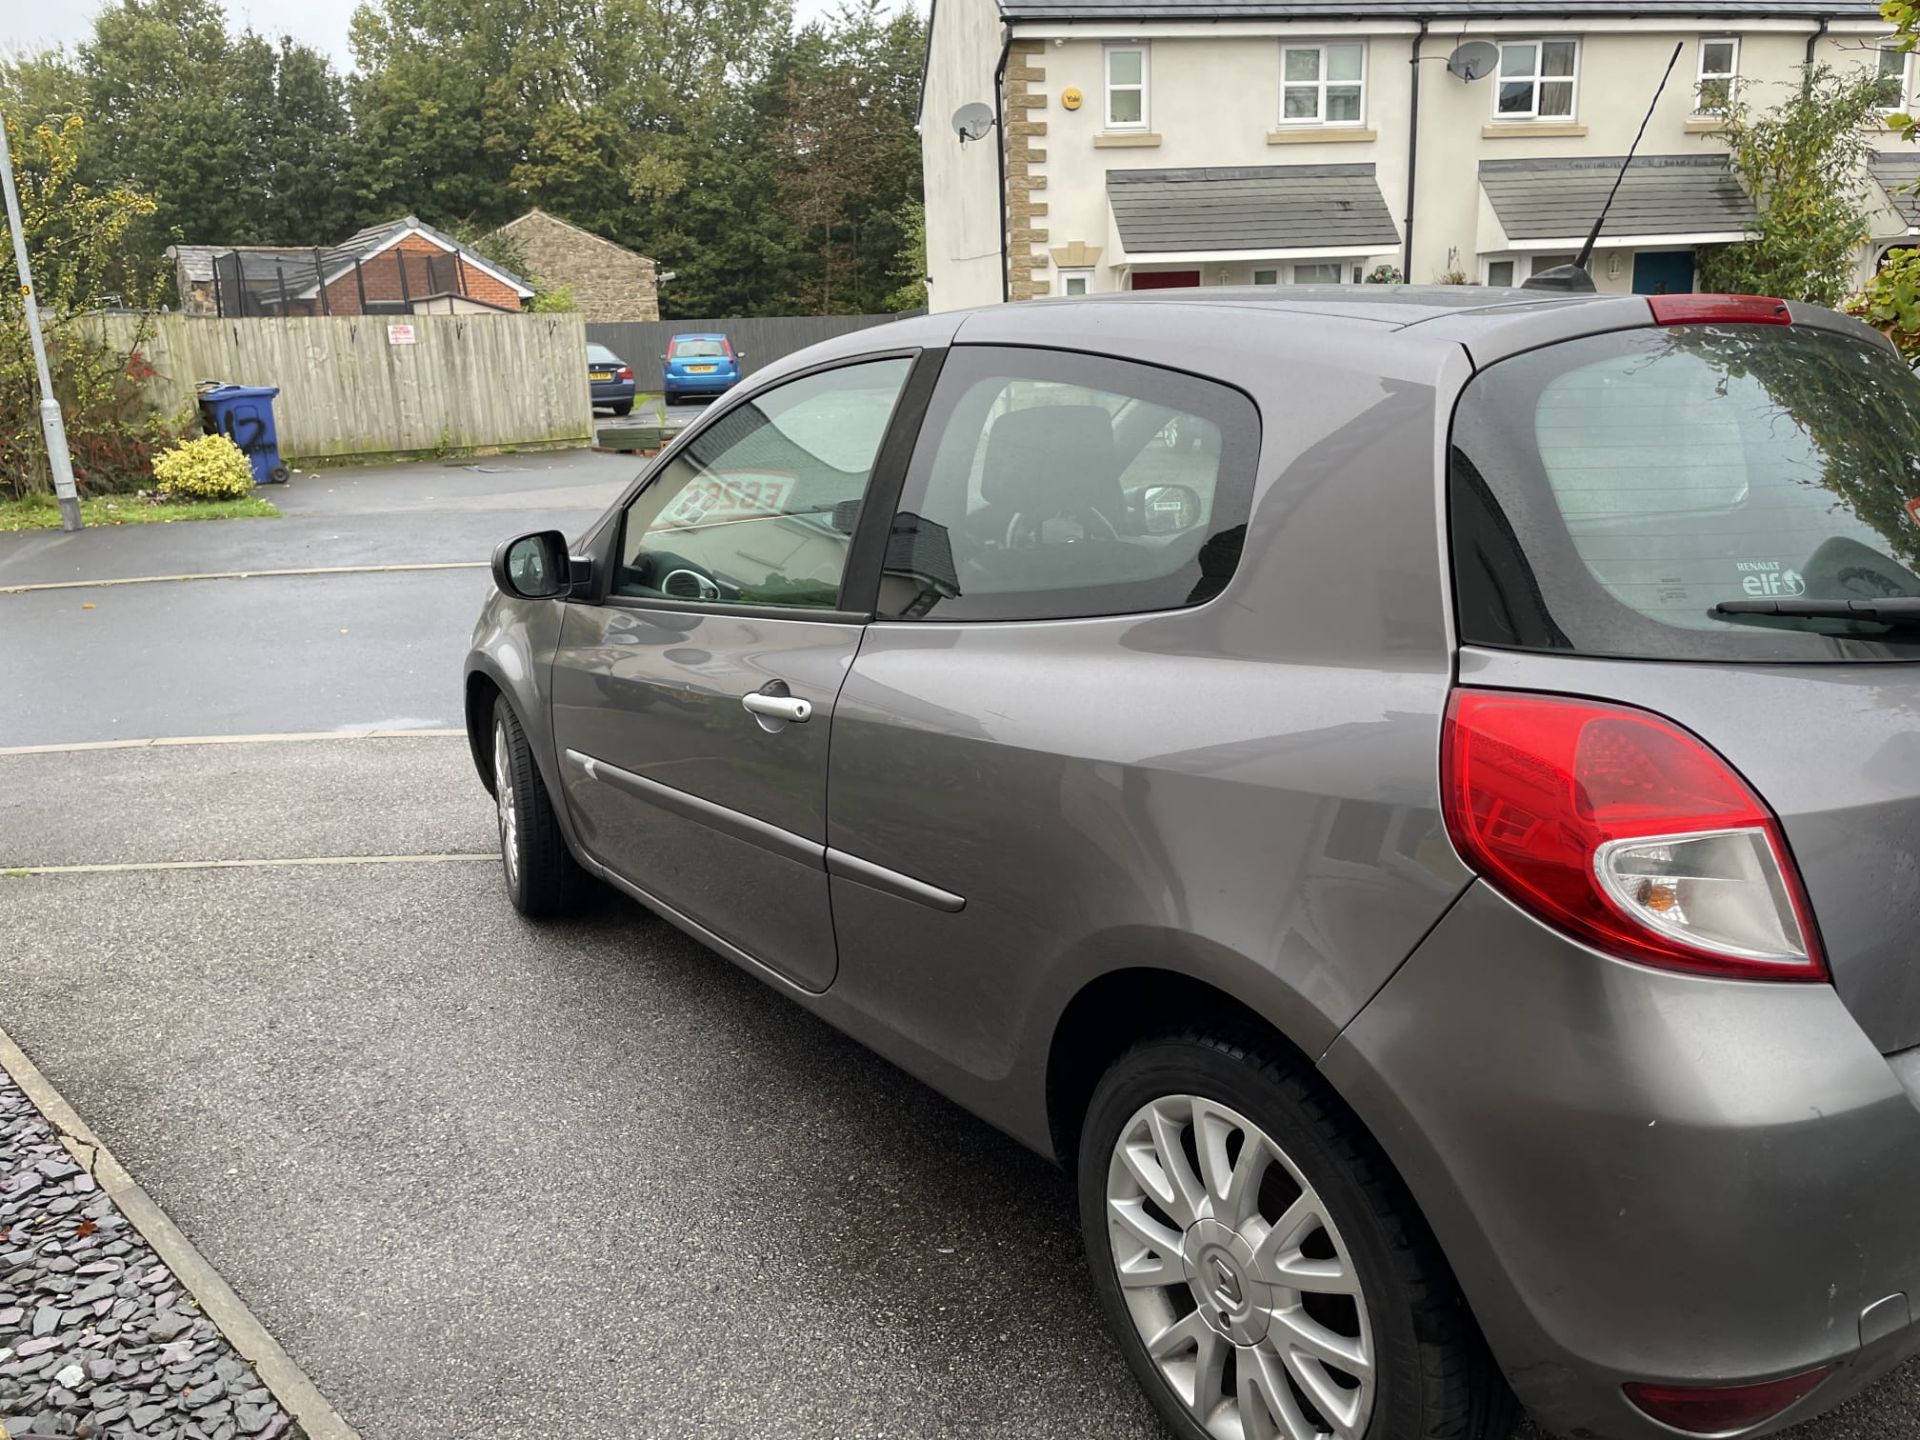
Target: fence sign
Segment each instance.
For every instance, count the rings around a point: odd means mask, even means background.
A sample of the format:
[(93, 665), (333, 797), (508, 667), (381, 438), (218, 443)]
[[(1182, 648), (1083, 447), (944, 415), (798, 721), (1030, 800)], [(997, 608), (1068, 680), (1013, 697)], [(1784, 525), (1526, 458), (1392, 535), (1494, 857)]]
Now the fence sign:
[(416, 329), (412, 323), (390, 323), (387, 327), (388, 344), (393, 345), (412, 345), (416, 343)]

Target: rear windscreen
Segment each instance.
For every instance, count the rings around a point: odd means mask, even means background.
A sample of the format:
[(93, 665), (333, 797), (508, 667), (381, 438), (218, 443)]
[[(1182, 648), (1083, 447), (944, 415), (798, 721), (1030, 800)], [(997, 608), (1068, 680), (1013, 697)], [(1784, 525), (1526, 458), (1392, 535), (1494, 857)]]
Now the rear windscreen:
[(1716, 614), (1721, 601), (1920, 597), (1920, 381), (1883, 346), (1802, 327), (1690, 325), (1632, 330), (1564, 342), (1496, 363), (1470, 381), (1455, 412), (1450, 468), (1450, 505), (1459, 627), (1464, 643), (1612, 656), (1699, 660), (1920, 659), (1920, 632), (1861, 620)]
[(670, 347), (670, 354), (676, 358), (723, 357), (726, 353), (724, 341), (700, 339), (702, 340), (674, 340)]

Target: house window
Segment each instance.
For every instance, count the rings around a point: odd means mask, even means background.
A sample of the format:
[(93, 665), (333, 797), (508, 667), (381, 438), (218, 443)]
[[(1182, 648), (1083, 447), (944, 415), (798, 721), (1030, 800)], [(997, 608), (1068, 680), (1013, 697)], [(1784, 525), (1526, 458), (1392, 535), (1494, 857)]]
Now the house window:
[(1495, 255), (1482, 257), (1483, 283), (1495, 287), (1510, 287), (1518, 285), (1528, 278), (1554, 268), (1572, 264), (1576, 257), (1570, 254), (1538, 254), (1534, 255)]
[(1730, 38), (1701, 39), (1698, 48), (1698, 76), (1695, 95), (1695, 113), (1703, 115), (1725, 114), (1731, 104), (1738, 77), (1739, 40)]
[(1278, 285), (1278, 269), (1255, 269), (1252, 273), (1252, 284), (1257, 285)]
[(1147, 88), (1147, 50), (1145, 46), (1109, 46), (1105, 53), (1106, 83), (1106, 124), (1109, 129), (1145, 129), (1148, 123)]
[(1363, 118), (1365, 47), (1361, 42), (1303, 46), (1284, 46), (1282, 53), (1282, 124), (1360, 124)]
[(1508, 120), (1550, 119), (1557, 120), (1571, 119), (1575, 113), (1575, 85), (1579, 41), (1569, 38), (1501, 42), (1499, 81), (1495, 94), (1496, 117)]
[(1888, 46), (1877, 51), (1877, 70), (1882, 86), (1879, 109), (1891, 113), (1906, 109), (1908, 88), (1908, 52)]
[(1058, 294), (1065, 296), (1082, 296), (1088, 294), (1090, 290), (1092, 271), (1088, 269), (1062, 269), (1058, 276), (1059, 285)]
[(1328, 285), (1341, 284), (1346, 267), (1338, 261), (1294, 263), (1290, 268), (1290, 283), (1297, 285)]

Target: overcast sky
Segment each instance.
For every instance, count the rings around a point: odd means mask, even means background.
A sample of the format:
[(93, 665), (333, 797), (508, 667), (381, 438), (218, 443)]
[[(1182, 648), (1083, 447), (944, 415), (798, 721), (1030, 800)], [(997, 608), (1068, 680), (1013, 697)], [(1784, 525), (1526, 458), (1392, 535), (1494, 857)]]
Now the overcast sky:
[[(235, 28), (249, 26), (272, 37), (284, 33), (330, 53), (343, 70), (351, 63), (347, 34), (349, 19), (360, 0), (226, 0), (225, 8)], [(93, 0), (0, 0), (0, 49), (30, 48), (82, 39), (91, 33), (92, 18), (102, 6)], [(834, 8), (835, 0), (794, 0), (801, 21), (826, 13)], [(923, 11), (925, 0), (915, 0)]]

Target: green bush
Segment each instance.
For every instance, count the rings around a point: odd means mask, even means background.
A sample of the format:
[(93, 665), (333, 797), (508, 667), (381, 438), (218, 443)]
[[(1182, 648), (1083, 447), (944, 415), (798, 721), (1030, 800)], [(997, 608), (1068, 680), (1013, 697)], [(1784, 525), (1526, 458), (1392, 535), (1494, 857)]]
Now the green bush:
[(1864, 289), (1846, 303), (1846, 311), (1885, 333), (1910, 362), (1920, 359), (1920, 249), (1906, 248), (1889, 253)]
[(250, 462), (240, 449), (227, 436), (215, 434), (184, 442), (154, 458), (152, 467), (159, 491), (170, 500), (225, 500), (245, 498), (252, 493), (253, 479)]

